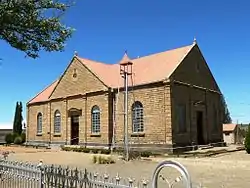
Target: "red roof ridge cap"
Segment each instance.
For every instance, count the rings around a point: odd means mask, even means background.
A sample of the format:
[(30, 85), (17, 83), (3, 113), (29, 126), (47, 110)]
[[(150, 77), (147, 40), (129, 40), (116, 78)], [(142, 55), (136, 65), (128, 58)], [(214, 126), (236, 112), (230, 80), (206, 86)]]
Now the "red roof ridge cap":
[(151, 56), (154, 56), (159, 55), (163, 53), (169, 52), (183, 48), (188, 48), (189, 46), (191, 50), (196, 44), (192, 43), (193, 44), (178, 47), (171, 49), (173, 48), (160, 52), (152, 53), (147, 55), (138, 57), (133, 59), (131, 59), (131, 61), (144, 58)]
[(84, 61), (90, 61), (90, 62), (102, 64), (107, 65), (114, 65), (116, 64), (112, 64), (103, 62), (90, 59), (77, 56), (75, 56), (80, 62), (84, 63)]

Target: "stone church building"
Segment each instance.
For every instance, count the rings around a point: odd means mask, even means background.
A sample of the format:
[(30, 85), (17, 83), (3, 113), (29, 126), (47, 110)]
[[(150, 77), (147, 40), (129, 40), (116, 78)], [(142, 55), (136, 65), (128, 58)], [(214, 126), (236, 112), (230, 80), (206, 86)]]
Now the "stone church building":
[(160, 148), (171, 148), (175, 146), (187, 146), (193, 144), (203, 145), (223, 141), (222, 122), (222, 113), (221, 92), (197, 44), (195, 41), (190, 45), (134, 59), (130, 59), (126, 53), (122, 59), (115, 64), (107, 64), (79, 57), (78, 54), (74, 56), (63, 74), (55, 81), (27, 103), (27, 143), (34, 144), (83, 145), (89, 147), (116, 147), (123, 146), (124, 140), (124, 80), (120, 73), (120, 68), (126, 66), (131, 69), (132, 74), (128, 76), (128, 139), (130, 147), (151, 149)]

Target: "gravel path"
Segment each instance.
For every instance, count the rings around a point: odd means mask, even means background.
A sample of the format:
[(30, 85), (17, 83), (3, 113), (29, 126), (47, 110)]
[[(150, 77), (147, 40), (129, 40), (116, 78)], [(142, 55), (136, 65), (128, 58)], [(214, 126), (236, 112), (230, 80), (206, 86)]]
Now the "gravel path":
[[(250, 155), (248, 155), (243, 151), (239, 152), (236, 152), (211, 158), (166, 158), (169, 160), (176, 160), (185, 166), (191, 175), (193, 182), (200, 183), (204, 186), (210, 188), (222, 187), (229, 188), (250, 188)], [(167, 159), (160, 158), (153, 159), (153, 161), (134, 161), (126, 162), (117, 160), (116, 164), (106, 165), (102, 165), (92, 164), (92, 158), (91, 154), (87, 154), (71, 152), (65, 152), (61, 151), (55, 152), (49, 152), (43, 151), (26, 153), (19, 151), (20, 152), (10, 154), (9, 159), (12, 160), (38, 162), (41, 158), (45, 164), (54, 164), (66, 166), (82, 168), (82, 169), (86, 168), (92, 172), (107, 173), (114, 177), (118, 172), (121, 177), (132, 177), (138, 180), (146, 179), (150, 180), (153, 172), (158, 162), (159, 162)], [(164, 169), (162, 173), (164, 177), (168, 177), (172, 179), (178, 174), (171, 169)], [(114, 158), (118, 158), (115, 155)]]

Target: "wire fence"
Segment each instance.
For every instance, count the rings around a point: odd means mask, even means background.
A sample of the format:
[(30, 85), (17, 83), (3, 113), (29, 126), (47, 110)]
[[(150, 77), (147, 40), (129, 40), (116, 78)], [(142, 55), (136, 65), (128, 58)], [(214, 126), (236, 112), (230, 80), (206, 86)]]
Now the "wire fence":
[[(190, 176), (186, 168), (181, 164), (177, 162), (173, 161), (165, 161), (157, 165), (153, 173), (152, 180), (136, 180), (132, 178), (123, 178), (118, 175), (118, 173), (115, 177), (111, 177), (107, 174), (100, 175), (100, 174), (90, 172), (86, 169), (82, 170), (77, 169), (63, 168), (60, 166), (46, 166), (41, 162), (37, 165), (29, 163), (15, 162), (17, 161), (0, 160), (0, 187), (3, 188), (129, 188), (133, 187), (140, 188), (157, 188), (161, 185), (165, 187), (173, 188), (181, 182), (184, 188), (201, 188), (202, 186), (198, 186), (193, 184)], [(169, 181), (168, 178), (164, 177), (161, 173), (162, 169), (168, 167), (176, 169), (180, 173), (173, 181)], [(163, 180), (164, 184), (159, 184), (159, 180)]]

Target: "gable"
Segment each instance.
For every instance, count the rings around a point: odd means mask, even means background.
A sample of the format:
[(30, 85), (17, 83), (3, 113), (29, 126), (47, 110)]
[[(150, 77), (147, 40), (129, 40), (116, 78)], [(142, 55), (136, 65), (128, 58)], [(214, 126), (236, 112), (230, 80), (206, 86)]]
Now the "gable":
[(51, 99), (59, 98), (81, 94), (103, 90), (107, 88), (101, 80), (95, 75), (81, 62), (76, 58), (74, 58), (62, 76), (58, 82), (58, 83), (51, 95), (50, 98)]
[(198, 46), (196, 44), (189, 53), (176, 69), (171, 76), (170, 79), (183, 82), (189, 84), (195, 85), (220, 92), (220, 90), (213, 76), (211, 71), (208, 66)]

